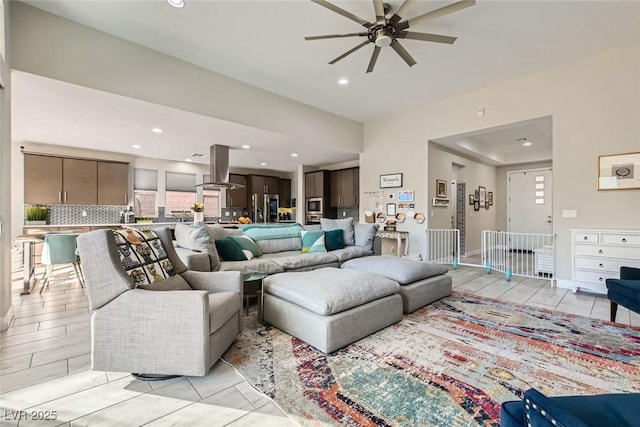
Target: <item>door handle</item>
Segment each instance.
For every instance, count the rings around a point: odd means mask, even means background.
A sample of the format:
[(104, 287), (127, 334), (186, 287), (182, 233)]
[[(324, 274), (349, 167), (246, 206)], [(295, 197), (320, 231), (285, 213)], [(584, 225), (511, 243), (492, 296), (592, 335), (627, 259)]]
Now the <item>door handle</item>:
[(64, 194), (64, 198), (63, 202), (66, 203), (67, 203), (67, 192), (65, 189)]
[(127, 204), (128, 204), (128, 193), (125, 193), (124, 196), (124, 203)]
[(62, 203), (62, 190), (59, 190), (59, 198), (58, 196), (59, 203)]

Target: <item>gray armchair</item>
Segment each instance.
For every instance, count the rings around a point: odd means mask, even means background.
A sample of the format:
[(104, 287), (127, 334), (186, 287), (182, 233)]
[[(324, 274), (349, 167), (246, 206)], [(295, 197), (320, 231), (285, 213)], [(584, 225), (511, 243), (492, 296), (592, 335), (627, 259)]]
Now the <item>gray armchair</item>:
[(98, 230), (78, 236), (78, 247), (82, 261), (91, 313), (92, 370), (142, 373), (151, 378), (156, 375), (178, 375), (203, 376), (231, 344), (242, 330), (242, 281), (240, 272), (197, 272), (188, 270), (175, 253), (169, 228), (153, 230), (161, 243), (155, 242), (155, 248), (165, 252), (172, 264), (172, 276), (153, 283), (155, 291), (151, 286), (134, 286), (134, 281), (125, 269), (114, 233), (110, 230)]

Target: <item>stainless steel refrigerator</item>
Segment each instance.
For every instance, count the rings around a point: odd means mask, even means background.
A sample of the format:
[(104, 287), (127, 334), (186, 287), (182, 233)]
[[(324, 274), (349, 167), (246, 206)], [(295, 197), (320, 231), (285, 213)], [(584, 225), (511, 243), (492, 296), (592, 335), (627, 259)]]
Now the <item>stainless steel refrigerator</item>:
[[(251, 197), (252, 204), (251, 211), (251, 215), (253, 223), (278, 223), (279, 197), (277, 194), (266, 194), (262, 195), (254, 192)], [(264, 197), (260, 201), (260, 196)]]

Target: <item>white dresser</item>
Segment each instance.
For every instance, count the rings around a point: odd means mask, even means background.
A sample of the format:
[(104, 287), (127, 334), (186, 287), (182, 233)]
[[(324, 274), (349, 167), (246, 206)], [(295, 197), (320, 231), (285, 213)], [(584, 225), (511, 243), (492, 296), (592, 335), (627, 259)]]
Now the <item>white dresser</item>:
[(574, 290), (582, 290), (606, 294), (607, 290), (605, 282), (607, 278), (619, 278), (619, 271), (621, 266), (640, 267), (640, 230), (609, 230), (587, 229), (573, 229), (572, 234), (572, 279)]

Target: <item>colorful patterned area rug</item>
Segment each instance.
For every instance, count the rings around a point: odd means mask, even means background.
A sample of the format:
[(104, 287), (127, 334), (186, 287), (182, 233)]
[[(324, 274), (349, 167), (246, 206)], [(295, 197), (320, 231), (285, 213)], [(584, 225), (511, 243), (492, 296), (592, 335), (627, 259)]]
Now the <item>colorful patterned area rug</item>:
[(274, 399), (277, 404), (298, 423), (304, 426), (346, 425), (357, 426), (499, 426), (500, 403), (510, 400), (519, 400), (525, 390), (534, 387), (549, 395), (597, 394), (611, 392), (640, 392), (640, 329), (602, 321), (458, 293), (406, 316), (402, 321), (333, 353), (327, 355), (273, 327), (260, 324), (255, 317), (247, 317), (244, 332), (224, 356), (250, 383)]

